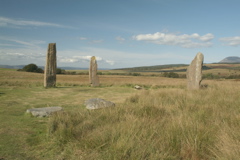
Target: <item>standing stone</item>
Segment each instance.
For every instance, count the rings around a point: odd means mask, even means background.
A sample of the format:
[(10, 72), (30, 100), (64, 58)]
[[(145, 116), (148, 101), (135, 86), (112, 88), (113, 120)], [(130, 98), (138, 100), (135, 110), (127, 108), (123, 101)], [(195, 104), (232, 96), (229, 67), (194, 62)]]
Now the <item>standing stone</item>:
[(199, 52), (193, 60), (189, 66), (187, 70), (187, 87), (189, 90), (200, 89), (200, 85), (202, 80), (202, 69), (203, 61), (204, 57), (202, 53)]
[(49, 43), (48, 48), (48, 50), (46, 58), (46, 64), (44, 74), (44, 87), (48, 88), (49, 87), (55, 87), (56, 85), (56, 43)]
[(92, 56), (91, 58), (89, 72), (89, 78), (91, 86), (96, 87), (94, 86), (99, 86), (99, 79), (97, 73), (97, 62), (95, 56)]

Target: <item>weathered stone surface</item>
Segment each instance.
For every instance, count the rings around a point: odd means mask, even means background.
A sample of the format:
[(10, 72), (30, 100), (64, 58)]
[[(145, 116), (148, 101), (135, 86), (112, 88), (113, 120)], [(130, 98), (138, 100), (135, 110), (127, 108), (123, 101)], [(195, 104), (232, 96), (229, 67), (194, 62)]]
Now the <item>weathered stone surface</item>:
[(58, 111), (62, 111), (63, 110), (62, 107), (46, 107), (44, 108), (40, 108), (26, 109), (28, 110), (25, 112), (30, 113), (34, 116), (37, 117), (46, 117), (53, 113)]
[(93, 98), (95, 99), (90, 99), (85, 101), (85, 105), (87, 109), (96, 109), (110, 107), (114, 107), (115, 105), (116, 104), (110, 101), (107, 101), (103, 99), (97, 98)]
[(135, 85), (134, 88), (138, 90), (141, 90), (143, 88), (141, 86), (137, 85)]
[(202, 67), (204, 58), (203, 54), (199, 52), (195, 57), (189, 66), (187, 70), (187, 87), (189, 90), (200, 89), (202, 78)]
[(95, 87), (98, 86), (99, 86), (99, 79), (97, 73), (97, 62), (95, 56), (92, 56), (91, 58), (89, 72), (89, 78), (91, 86)]
[(48, 50), (46, 58), (46, 62), (44, 74), (44, 87), (48, 88), (49, 87), (55, 87), (56, 85), (56, 64), (57, 66), (56, 61), (56, 43), (49, 43), (48, 48)]

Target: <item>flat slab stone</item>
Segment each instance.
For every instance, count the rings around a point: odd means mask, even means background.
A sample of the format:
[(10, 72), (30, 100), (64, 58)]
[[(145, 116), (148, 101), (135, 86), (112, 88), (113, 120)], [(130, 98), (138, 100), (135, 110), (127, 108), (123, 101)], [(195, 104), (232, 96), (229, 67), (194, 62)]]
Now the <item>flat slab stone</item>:
[(26, 109), (28, 110), (25, 112), (30, 113), (34, 116), (37, 117), (46, 117), (53, 113), (58, 111), (62, 111), (64, 109), (61, 107), (46, 107), (44, 108), (38, 108)]
[(143, 88), (141, 86), (137, 85), (135, 85), (134, 88), (138, 90), (141, 90)]
[(85, 101), (85, 105), (87, 109), (92, 109), (90, 110), (95, 109), (97, 109), (109, 107), (114, 107), (115, 105), (116, 104), (110, 101), (107, 101), (103, 99), (97, 98), (93, 98), (95, 99), (89, 99)]

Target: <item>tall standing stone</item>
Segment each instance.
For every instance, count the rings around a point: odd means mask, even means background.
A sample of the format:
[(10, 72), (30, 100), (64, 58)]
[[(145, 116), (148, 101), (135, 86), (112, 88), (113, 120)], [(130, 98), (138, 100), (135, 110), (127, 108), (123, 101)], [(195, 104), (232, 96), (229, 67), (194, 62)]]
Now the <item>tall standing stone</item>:
[(95, 56), (92, 56), (91, 58), (89, 72), (89, 78), (91, 86), (96, 87), (94, 86), (99, 86), (99, 79), (97, 73), (97, 62)]
[(200, 89), (200, 87), (202, 79), (202, 67), (204, 58), (203, 54), (199, 52), (195, 57), (189, 66), (187, 70), (187, 88), (190, 90)]
[(44, 74), (44, 87), (48, 88), (49, 87), (55, 87), (56, 85), (56, 43), (49, 43), (48, 48), (46, 59), (46, 64)]

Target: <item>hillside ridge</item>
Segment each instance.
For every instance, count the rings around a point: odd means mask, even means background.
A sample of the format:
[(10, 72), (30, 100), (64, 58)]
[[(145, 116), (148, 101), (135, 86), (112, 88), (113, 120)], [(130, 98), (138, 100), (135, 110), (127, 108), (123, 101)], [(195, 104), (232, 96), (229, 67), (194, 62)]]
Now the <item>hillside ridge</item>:
[(220, 61), (219, 63), (240, 63), (240, 57), (234, 56), (230, 56), (228, 57), (227, 57)]

